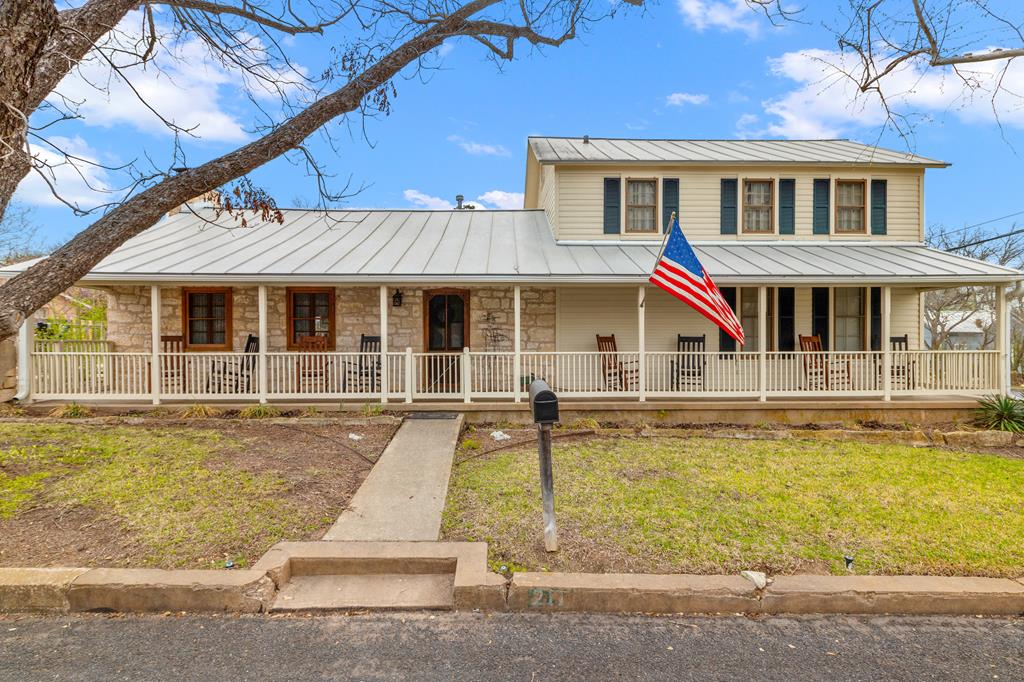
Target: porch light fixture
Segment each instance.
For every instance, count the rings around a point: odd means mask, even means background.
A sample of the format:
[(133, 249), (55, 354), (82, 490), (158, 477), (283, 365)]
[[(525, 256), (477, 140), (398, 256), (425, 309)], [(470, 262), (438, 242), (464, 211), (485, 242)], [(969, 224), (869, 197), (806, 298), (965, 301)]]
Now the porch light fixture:
[(396, 290), (392, 297), (392, 303), (393, 307), (402, 307), (403, 295), (401, 290)]

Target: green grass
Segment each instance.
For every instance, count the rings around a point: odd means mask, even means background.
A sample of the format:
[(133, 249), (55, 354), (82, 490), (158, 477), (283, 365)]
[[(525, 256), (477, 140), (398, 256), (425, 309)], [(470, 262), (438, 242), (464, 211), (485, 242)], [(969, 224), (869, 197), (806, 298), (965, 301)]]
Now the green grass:
[(242, 564), (258, 556), (277, 540), (300, 536), (319, 521), (280, 496), (289, 488), (286, 480), (272, 473), (254, 473), (231, 466), (228, 460), (216, 459), (217, 452), (245, 445), (211, 430), (172, 428), (141, 429), (129, 427), (90, 428), (67, 424), (21, 424), (0, 424), (0, 520), (10, 519), (29, 505), (83, 506), (98, 514), (104, 521), (118, 524), (126, 535), (147, 549), (143, 564), (167, 567), (206, 567), (219, 565), (228, 557)]
[(843, 554), (853, 555), (855, 573), (965, 574), (1020, 577), (1024, 572), (1024, 460), (895, 445), (801, 441), (785, 442), (700, 439), (620, 439), (554, 444), (555, 499), (561, 547), (557, 554), (544, 553), (536, 453), (533, 449), (509, 450), (473, 460), (455, 467), (444, 517), (443, 536), (449, 540), (484, 540), (490, 543), (491, 566), (506, 565), (542, 570), (732, 573), (747, 568), (776, 573), (809, 572), (845, 573)]

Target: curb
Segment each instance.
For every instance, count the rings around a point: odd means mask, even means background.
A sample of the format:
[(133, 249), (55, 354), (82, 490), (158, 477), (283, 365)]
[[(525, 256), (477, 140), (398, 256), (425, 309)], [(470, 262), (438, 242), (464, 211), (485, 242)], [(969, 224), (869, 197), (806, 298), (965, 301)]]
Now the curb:
[(516, 573), (509, 588), (508, 609), (517, 611), (629, 613), (634, 612), (666, 614), (673, 613), (832, 614), (992, 615), (1012, 616), (1024, 614), (1024, 583), (1004, 578), (922, 576), (843, 576), (809, 575), (780, 576), (762, 590), (757, 590), (752, 583), (738, 576), (530, 573)]
[(537, 612), (690, 614), (743, 613), (758, 615), (809, 614), (884, 614), (1024, 616), (1024, 579), (927, 576), (851, 576), (805, 575), (779, 576), (760, 590), (744, 577), (729, 575), (667, 575), (645, 574), (516, 573), (510, 582), (486, 568), (486, 543), (357, 543), (311, 542), (277, 544), (251, 569), (238, 571), (80, 568), (0, 568), (0, 613), (151, 612), (261, 613), (270, 611), (280, 588), (290, 580), (293, 570), (305, 575), (340, 573), (354, 575), (378, 573), (453, 572), (453, 609), (462, 610)]

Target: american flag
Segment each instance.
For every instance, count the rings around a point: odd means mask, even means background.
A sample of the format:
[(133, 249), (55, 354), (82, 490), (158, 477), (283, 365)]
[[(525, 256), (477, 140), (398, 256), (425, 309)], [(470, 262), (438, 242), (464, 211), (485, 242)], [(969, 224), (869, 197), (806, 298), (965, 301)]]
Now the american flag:
[(650, 280), (654, 284), (692, 307), (718, 326), (741, 345), (745, 344), (745, 336), (741, 325), (735, 314), (708, 273), (702, 266), (680, 228), (678, 218), (674, 218), (668, 237)]

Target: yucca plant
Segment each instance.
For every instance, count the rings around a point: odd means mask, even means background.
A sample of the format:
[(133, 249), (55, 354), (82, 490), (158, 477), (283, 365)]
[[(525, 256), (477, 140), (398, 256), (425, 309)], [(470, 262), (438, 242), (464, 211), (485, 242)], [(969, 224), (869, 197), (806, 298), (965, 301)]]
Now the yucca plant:
[(1002, 395), (993, 395), (979, 400), (979, 406), (976, 411), (976, 423), (985, 429), (1006, 431), (1016, 433), (1024, 433), (1024, 404), (1020, 399)]

